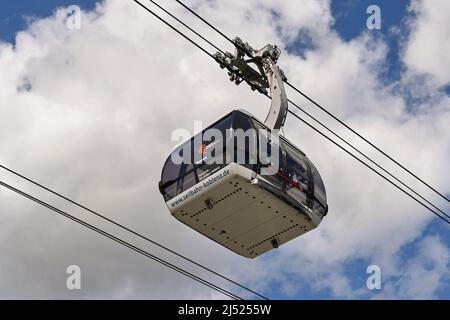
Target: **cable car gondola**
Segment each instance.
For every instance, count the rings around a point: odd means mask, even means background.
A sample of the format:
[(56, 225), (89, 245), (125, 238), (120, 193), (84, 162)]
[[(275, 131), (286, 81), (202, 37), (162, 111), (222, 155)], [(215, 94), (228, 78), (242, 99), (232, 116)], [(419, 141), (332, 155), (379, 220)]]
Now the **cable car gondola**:
[[(276, 47), (269, 45), (258, 51), (253, 50), (249, 45), (236, 38), (236, 55), (216, 56), (218, 62), (229, 70), (233, 81), (239, 83), (244, 80), (254, 89), (261, 91), (270, 88), (272, 103), (267, 119), (263, 123), (244, 110), (235, 110), (225, 116), (175, 149), (167, 159), (163, 167), (159, 188), (172, 215), (180, 221), (202, 234), (242, 256), (249, 258), (254, 258), (317, 227), (328, 210), (325, 186), (316, 168), (303, 152), (278, 133), (286, 118), (287, 100), (283, 84), (284, 75), (275, 63), (280, 53)], [(249, 66), (249, 61), (254, 63), (259, 67), (259, 72)], [(251, 56), (251, 61), (242, 59), (246, 56)]]

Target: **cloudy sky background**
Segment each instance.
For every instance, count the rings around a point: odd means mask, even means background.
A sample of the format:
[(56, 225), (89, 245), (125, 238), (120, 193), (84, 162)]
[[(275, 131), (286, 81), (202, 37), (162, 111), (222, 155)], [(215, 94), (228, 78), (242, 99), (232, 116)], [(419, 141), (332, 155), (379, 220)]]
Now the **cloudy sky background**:
[[(347, 298), (365, 299), (388, 298), (448, 298), (450, 294), (450, 264), (449, 227), (423, 208), (292, 117), (288, 118), (285, 129), (286, 136), (304, 150), (319, 170), (327, 188), (330, 212), (317, 229), (255, 260), (242, 258), (193, 231), (170, 216), (157, 187), (163, 162), (176, 142), (169, 141), (172, 131), (178, 128), (193, 130), (194, 120), (201, 120), (207, 125), (235, 108), (245, 108), (263, 120), (269, 106), (268, 101), (242, 85), (238, 87), (228, 81), (225, 73), (204, 54), (147, 13), (132, 1), (106, 0), (97, 4), (93, 1), (79, 1), (83, 9), (81, 30), (69, 30), (65, 23), (67, 1), (45, 1), (41, 8), (28, 7), (29, 1), (18, 1), (16, 5), (6, 4), (0, 18), (0, 162), (220, 272), (229, 276), (274, 299)], [(289, 80), (448, 196), (450, 192), (450, 86), (450, 3), (446, 1), (381, 1), (382, 30), (366, 29), (366, 8), (372, 1), (225, 1), (185, 1), (231, 37), (239, 36), (258, 48), (270, 42), (284, 49), (279, 62)], [(0, 298), (166, 298), (209, 299), (223, 296), (4, 189), (0, 189)], [(192, 271), (223, 284), (219, 279), (211, 276), (5, 172), (0, 170), (0, 180), (14, 185)], [(381, 163), (442, 208), (449, 210), (448, 204), (323, 114), (294, 92), (288, 91), (288, 96)], [(202, 24), (171, 0), (160, 2), (223, 49), (233, 50), (225, 40)], [(72, 264), (80, 265), (82, 272), (82, 290), (66, 290), (66, 267)], [(380, 265), (382, 273), (382, 289), (370, 291), (366, 286), (366, 267), (372, 264)], [(150, 8), (155, 9), (149, 2), (141, 1)], [(211, 53), (215, 51), (199, 40)]]

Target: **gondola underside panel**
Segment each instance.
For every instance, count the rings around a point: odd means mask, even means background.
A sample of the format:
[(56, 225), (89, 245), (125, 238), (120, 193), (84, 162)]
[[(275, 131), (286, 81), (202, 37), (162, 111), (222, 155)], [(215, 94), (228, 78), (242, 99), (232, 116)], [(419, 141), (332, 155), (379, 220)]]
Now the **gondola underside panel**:
[(245, 257), (254, 258), (311, 230), (318, 226), (308, 216), (294, 208), (272, 193), (252, 183), (250, 178), (237, 174), (232, 174), (205, 193), (189, 201), (184, 205), (178, 207), (171, 213), (180, 221), (231, 250)]

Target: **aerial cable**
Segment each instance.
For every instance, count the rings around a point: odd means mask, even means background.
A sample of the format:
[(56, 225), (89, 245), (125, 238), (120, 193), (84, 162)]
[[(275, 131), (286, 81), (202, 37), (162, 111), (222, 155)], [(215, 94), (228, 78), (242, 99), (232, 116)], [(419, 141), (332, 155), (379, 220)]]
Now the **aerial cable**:
[(199, 49), (212, 58), (215, 59), (214, 56), (205, 49), (198, 44), (183, 33), (162, 18), (153, 11), (145, 6), (137, 0), (132, 0), (154, 16), (173, 30), (190, 42)]
[(433, 191), (441, 197), (449, 202), (450, 202), (449, 198), (448, 198), (436, 189), (412, 172), (407, 168), (400, 163), (378, 147), (373, 143), (348, 125), (319, 104), (301, 91), (287, 81), (285, 81), (286, 84), (304, 97), (323, 111), (339, 123), (356, 135), (386, 157), (397, 165), (409, 174)]
[(268, 298), (249, 288), (197, 262), (156, 241), (151, 239), (148, 237), (141, 234), (136, 231), (125, 226), (77, 202), (25, 176), (1, 164), (0, 163), (0, 168), (1, 168), (11, 173), (16, 176), (21, 178), (42, 189), (84, 210), (132, 234), (177, 256), (191, 263), (196, 266), (217, 276), (245, 290), (258, 296), (263, 299), (268, 300)]
[[(445, 219), (447, 218), (450, 219), (450, 216), (435, 206), (426, 199), (420, 195), (386, 170), (377, 164), (363, 153), (359, 151), (340, 137), (339, 135), (335, 134), (332, 130), (328, 128), (320, 122), (316, 120), (320, 125), (324, 127), (329, 131), (342, 140), (351, 147), (357, 151), (390, 175), (395, 179), (405, 186), (429, 204), (443, 214), (446, 218), (416, 198), (408, 192), (396, 184), (391, 180), (372, 167), (362, 160), (346, 149), (341, 145), (326, 135), (318, 129), (309, 123), (292, 111), (293, 110), (288, 109), (289, 113), (328, 140), (344, 151), (356, 160), (358, 161), (375, 173), (404, 193), (417, 202), (430, 211), (445, 222), (450, 224), (450, 220)], [(301, 110), (303, 110), (295, 103), (288, 99), (288, 102)], [(271, 99), (270, 95), (264, 94), (267, 98)]]
[(289, 104), (290, 103), (317, 123), (322, 127), (332, 134), (347, 145), (373, 164), (398, 182), (419, 197), (431, 206), (437, 210), (445, 216), (450, 219), (450, 215), (449, 215), (436, 206), (416, 191), (401, 180), (392, 174), (392, 173), (376, 162), (371, 158), (361, 151), (338, 134), (302, 108), (295, 103), (288, 99)]
[[(321, 132), (316, 128), (301, 118), (290, 110), (287, 111), (316, 131), (343, 150), (370, 169), (403, 192), (404, 193), (423, 206), (445, 222), (450, 223), (448, 220), (447, 220), (437, 212), (416, 198), (405, 190), (394, 183), (386, 177), (353, 154), (330, 138)], [(163, 19), (147, 8), (141, 4), (136, 0), (134, 0), (162, 21), (191, 42), (195, 45), (200, 48), (205, 52), (206, 51), (191, 39), (171, 25)], [(290, 100), (289, 101), (290, 103), (309, 116), (314, 120), (320, 124), (339, 138), (343, 140), (342, 138), (335, 133), (330, 129), (314, 118), (308, 113)], [(447, 217), (450, 218), (449, 216), (440, 209), (435, 206), (423, 197), (418, 195), (428, 203), (441, 212)], [(210, 57), (217, 61), (216, 57), (212, 55), (208, 52), (206, 52)], [(397, 178), (393, 177), (404, 185), (406, 185)], [(345, 142), (353, 148), (357, 149), (347, 142)], [(387, 170), (383, 169), (384, 171), (388, 173), (392, 176)], [(362, 152), (358, 151), (359, 152), (366, 157)], [(175, 0), (180, 3), (182, 1)], [(409, 186), (408, 189), (413, 190)], [(265, 95), (270, 98), (266, 93)], [(235, 42), (232, 41), (234, 45)], [(414, 193), (419, 194), (414, 191)]]
[[(29, 199), (92, 230), (113, 240), (186, 276), (211, 288), (233, 299), (243, 299), (236, 295), (188, 272), (131, 244), (77, 218), (30, 195), (5, 183), (0, 180), (0, 185)], [(1, 165), (0, 167), (23, 178), (68, 201), (110, 222), (123, 228), (128, 231), (181, 257), (206, 270), (211, 272), (267, 300), (267, 298), (203, 266), (141, 235), (136, 232), (113, 221), (45, 187)], [(450, 224), (450, 222), (400, 187), (371, 167), (366, 163), (347, 150), (290, 110), (287, 111), (292, 115), (333, 143), (357, 160), (379, 175), (433, 213), (444, 221)], [(291, 87), (324, 111), (387, 157), (449, 202), (448, 199), (418, 177), (386, 154), (326, 110), (289, 83), (284, 81)], [(383, 168), (365, 155), (342, 138), (310, 115), (296, 104), (289, 100), (289, 102), (354, 149), (406, 187), (442, 213), (447, 217), (450, 217), (432, 204)], [(216, 61), (215, 57), (191, 39), (185, 35), (138, 1), (133, 0), (164, 23), (182, 36)], [(209, 41), (151, 0), (148, 0), (151, 2), (216, 49), (221, 52), (223, 52)], [(234, 44), (234, 42), (213, 26), (189, 8), (189, 10), (215, 30)], [(175, 0), (187, 8), (181, 1)]]
[(154, 1), (153, 0), (149, 0), (150, 2), (175, 20), (193, 33), (211, 46), (215, 48), (215, 49), (223, 54), (225, 54), (225, 52), (215, 45), (210, 41), (196, 31), (178, 18), (171, 13), (166, 9), (164, 8)]
[(170, 263), (163, 259), (158, 257), (123, 240), (107, 232), (88, 223), (81, 219), (75, 217), (66, 212), (55, 207), (43, 201), (2, 181), (0, 181), (0, 185), (22, 196), (63, 216), (88, 228), (120, 244), (157, 262), (206, 286), (235, 300), (242, 300), (244, 299), (206, 280)]
[[(286, 84), (323, 111), (324, 112), (353, 133), (376, 150), (393, 162), (398, 166), (430, 189), (448, 202), (450, 202), (450, 199), (448, 198), (442, 193), (408, 169), (403, 165), (385, 152), (369, 140), (352, 128), (329, 111), (300, 90), (286, 80), (283, 80)], [(196, 12), (181, 1), (179, 0), (174, 0), (203, 22), (218, 33), (227, 40), (235, 46), (240, 44), (227, 36), (217, 28), (201, 16)]]
[[(1, 168), (33, 184), (65, 200), (117, 226), (171, 253), (225, 280), (265, 300), (270, 300), (267, 297), (245, 286), (240, 283), (217, 272), (173, 250), (168, 247), (153, 240), (101, 214), (47, 187), (5, 166), (0, 164), (0, 168)], [(151, 10), (147, 8), (137, 1), (134, 1), (182, 36), (193, 44), (202, 51), (214, 59), (215, 58), (203, 48), (171, 25), (169, 24)], [(209, 43), (205, 38), (198, 34), (197, 35)], [(194, 31), (186, 25), (191, 31)], [(210, 43), (213, 47), (218, 48)], [(161, 9), (165, 11), (162, 7)]]
[(194, 15), (199, 19), (206, 24), (211, 28), (218, 33), (227, 40), (233, 44), (234, 44), (234, 41), (209, 22), (198, 14), (193, 10), (182, 2), (183, 1), (175, 0), (177, 2), (187, 10)]
[[(344, 151), (368, 168), (401, 191), (417, 202), (430, 211), (445, 222), (450, 224), (450, 221), (445, 218), (437, 212), (416, 198), (411, 194), (393, 182), (388, 178), (359, 158), (339, 144), (335, 141), (330, 138), (318, 129), (316, 128), (289, 109), (288, 112), (315, 131), (331, 142)], [(441, 210), (435, 206), (430, 204), (439, 211), (442, 212), (445, 217), (449, 218), (449, 216)], [(430, 202), (421, 196), (419, 196), (423, 199), (428, 203)], [(417, 194), (414, 190), (413, 192)], [(396, 179), (397, 180), (401, 182), (400, 180)]]
[[(353, 154), (330, 138), (324, 134), (290, 110), (287, 111), (290, 113), (326, 138), (360, 162), (380, 176), (407, 195), (430, 211), (438, 217), (448, 223), (450, 222), (437, 212), (396, 184)], [(287, 101), (303, 112), (333, 134), (350, 146), (379, 167), (393, 177), (399, 182), (432, 206), (442, 213), (445, 217), (450, 218), (450, 216), (434, 205), (400, 180), (391, 174), (390, 172), (383, 168), (363, 153), (357, 149), (319, 121), (296, 104), (289, 100)], [(150, 12), (156, 16), (166, 24), (191, 42), (202, 49), (202, 51), (206, 51), (197, 44), (191, 39), (164, 20), (153, 12)], [(210, 57), (217, 61), (216, 57), (207, 52)], [(270, 96), (262, 92), (265, 95), (270, 98)], [(147, 7), (147, 11), (151, 11)], [(243, 50), (246, 48), (242, 48)], [(175, 1), (179, 2), (178, 0)], [(232, 42), (235, 43), (236, 41)]]

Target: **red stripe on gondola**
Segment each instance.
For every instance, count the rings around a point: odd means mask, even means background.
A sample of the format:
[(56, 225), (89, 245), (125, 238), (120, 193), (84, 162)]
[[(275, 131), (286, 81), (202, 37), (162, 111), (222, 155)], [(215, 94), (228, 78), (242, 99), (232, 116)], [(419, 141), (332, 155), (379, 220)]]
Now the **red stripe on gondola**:
[(288, 182), (299, 189), (299, 190), (303, 191), (304, 190), (303, 186), (297, 184), (293, 181), (287, 177), (279, 171), (278, 170), (277, 175), (281, 177)]

